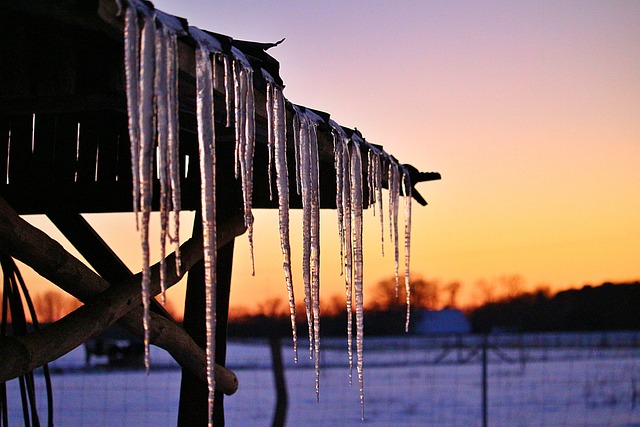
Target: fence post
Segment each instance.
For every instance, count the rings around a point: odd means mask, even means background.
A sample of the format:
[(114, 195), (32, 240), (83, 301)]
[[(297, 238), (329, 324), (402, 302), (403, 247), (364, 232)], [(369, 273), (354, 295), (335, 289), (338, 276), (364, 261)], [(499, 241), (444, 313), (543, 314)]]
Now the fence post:
[(488, 335), (484, 334), (482, 342), (482, 409), (483, 427), (488, 427), (488, 385), (487, 374), (488, 362), (487, 358), (488, 354)]
[(270, 340), (270, 344), (273, 367), (274, 377), (277, 396), (276, 397), (276, 406), (272, 426), (275, 427), (283, 427), (285, 424), (288, 401), (281, 350), (280, 338), (272, 336)]

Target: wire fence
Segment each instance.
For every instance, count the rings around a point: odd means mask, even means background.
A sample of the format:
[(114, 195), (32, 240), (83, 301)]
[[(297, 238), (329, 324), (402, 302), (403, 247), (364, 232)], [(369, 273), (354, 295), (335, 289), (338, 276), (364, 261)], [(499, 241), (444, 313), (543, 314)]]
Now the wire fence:
[[(367, 337), (365, 341), (364, 365), (365, 420), (361, 420), (358, 382), (354, 367), (351, 386), (345, 339), (326, 338), (322, 340), (319, 402), (316, 395), (313, 362), (309, 360), (305, 341), (299, 343), (299, 362), (294, 365), (292, 346), (283, 341), (281, 349), (288, 402), (286, 413), (287, 425), (332, 426), (338, 425), (411, 426), (640, 426), (640, 332), (592, 333), (425, 337)], [(84, 350), (80, 348), (51, 364), (54, 399), (54, 417), (56, 425), (99, 425), (176, 425), (179, 397), (180, 371), (168, 355), (157, 349), (152, 352), (152, 368), (148, 375), (141, 369), (111, 369), (105, 360), (94, 360), (86, 368)], [(226, 425), (271, 425), (277, 401), (272, 359), (268, 340), (231, 340), (228, 347), (228, 367), (237, 373), (241, 387), (236, 394), (225, 398)], [(18, 385), (13, 381), (7, 383), (9, 399), (9, 425), (22, 425)], [(44, 399), (39, 399), (38, 406), (46, 404)]]

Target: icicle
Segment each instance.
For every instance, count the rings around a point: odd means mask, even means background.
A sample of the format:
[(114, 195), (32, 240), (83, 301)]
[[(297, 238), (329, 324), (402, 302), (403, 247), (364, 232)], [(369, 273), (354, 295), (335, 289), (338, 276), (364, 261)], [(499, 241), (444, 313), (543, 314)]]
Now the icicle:
[(313, 330), (313, 312), (311, 282), (311, 203), (310, 205), (311, 194), (310, 187), (311, 183), (310, 170), (311, 170), (310, 161), (311, 161), (307, 129), (308, 125), (306, 117), (298, 108), (294, 106), (296, 113), (294, 117), (295, 143), (300, 158), (297, 167), (297, 173), (300, 177), (301, 192), (303, 211), (303, 256), (302, 263), (306, 313), (308, 327), (309, 341), (309, 355), (311, 360), (313, 357), (313, 341), (314, 337)]
[(395, 292), (396, 298), (398, 297), (399, 277), (399, 249), (398, 226), (398, 220), (400, 181), (398, 166), (397, 162), (393, 161), (390, 161), (388, 174), (389, 190), (389, 214), (391, 239), (394, 244), (395, 268)]
[(374, 217), (376, 213), (380, 216), (381, 236), (381, 252), (384, 257), (384, 218), (382, 202), (382, 184), (381, 157), (380, 151), (372, 145), (365, 143), (368, 148), (367, 186), (368, 190), (368, 203), (373, 209)]
[(344, 223), (344, 231), (343, 242), (345, 258), (344, 262), (345, 270), (345, 286), (347, 310), (347, 331), (348, 347), (349, 369), (349, 383), (352, 384), (353, 354), (353, 243), (352, 236), (353, 232), (352, 215), (352, 207), (351, 188), (352, 184), (351, 171), (351, 162), (348, 144), (345, 138), (342, 147), (342, 153), (343, 159), (342, 163), (343, 187), (342, 193), (343, 197)]
[(130, 143), (133, 192), (133, 208), (136, 218), (136, 225), (139, 229), (139, 221), (138, 217), (140, 200), (139, 163), (139, 121), (138, 117), (139, 91), (140, 36), (139, 31), (137, 10), (133, 7), (127, 7), (125, 11), (124, 39), (125, 51), (124, 60), (125, 68), (128, 120), (128, 124)]
[(316, 397), (319, 402), (319, 373), (320, 351), (320, 297), (319, 293), (320, 283), (320, 217), (319, 178), (319, 160), (317, 143), (316, 124), (312, 123), (309, 127), (310, 156), (311, 177), (311, 269), (313, 313), (314, 325), (314, 339), (316, 386)]
[(228, 56), (222, 54), (224, 68), (225, 90), (226, 118), (226, 127), (231, 127), (232, 121), (232, 117), (231, 113), (234, 107), (234, 75), (232, 65), (230, 60)]
[(248, 64), (243, 64), (238, 59), (233, 62), (235, 77), (235, 101), (236, 123), (236, 176), (241, 178), (244, 206), (244, 220), (249, 241), (252, 270), (252, 275), (255, 275), (255, 271), (253, 247), (253, 225), (252, 202), (253, 180), (253, 161), (255, 141), (255, 112), (253, 82), (253, 71)]
[(340, 242), (340, 252), (341, 272), (345, 277), (345, 287), (347, 322), (347, 344), (349, 368), (349, 384), (352, 385), (353, 353), (353, 343), (352, 334), (353, 328), (352, 287), (353, 283), (352, 278), (351, 210), (350, 175), (350, 165), (347, 139), (344, 132), (337, 123), (331, 121), (330, 123), (333, 129), (334, 153), (334, 161), (336, 173), (336, 208), (338, 216), (338, 226)]
[(381, 235), (381, 253), (384, 257), (384, 213), (383, 208), (382, 187), (383, 189), (382, 178), (381, 153), (376, 150), (374, 158), (374, 189), (376, 193), (375, 200), (378, 207)]
[(407, 169), (403, 168), (404, 197), (405, 207), (405, 228), (404, 235), (405, 239), (404, 243), (405, 257), (405, 279), (406, 301), (407, 308), (406, 315), (405, 332), (409, 332), (410, 316), (410, 256), (411, 219), (411, 207), (412, 201), (410, 176)]
[(322, 120), (310, 111), (302, 111), (294, 106), (296, 113), (294, 120), (295, 128), (299, 133), (296, 143), (300, 160), (299, 166), (301, 182), (303, 213), (303, 276), (305, 292), (305, 301), (307, 312), (307, 320), (309, 325), (310, 357), (314, 358), (316, 378), (316, 396), (319, 401), (319, 370), (320, 348), (320, 336), (319, 277), (320, 256), (319, 211), (320, 206), (319, 183), (319, 162), (316, 129), (316, 121)]
[(166, 262), (165, 264), (167, 233), (169, 226), (170, 186), (168, 176), (168, 119), (169, 112), (167, 62), (167, 46), (169, 38), (164, 29), (160, 28), (157, 32), (155, 43), (155, 53), (158, 63), (156, 71), (154, 84), (156, 89), (157, 115), (157, 137), (158, 141), (157, 154), (157, 169), (160, 188), (160, 280), (162, 295), (162, 305), (166, 302), (165, 288), (166, 272)]
[(155, 107), (154, 103), (155, 45), (155, 35), (156, 29), (155, 14), (144, 14), (140, 52), (140, 66), (138, 114), (140, 137), (138, 158), (139, 162), (140, 210), (142, 216), (140, 225), (142, 246), (142, 297), (144, 310), (143, 319), (145, 354), (145, 368), (149, 370), (149, 323), (150, 319), (149, 310), (151, 296), (150, 291), (151, 276), (150, 271), (149, 236), (149, 223), (152, 199), (153, 158), (155, 137), (154, 120), (154, 113)]
[[(298, 195), (301, 195), (302, 191), (301, 164), (301, 157), (300, 148), (298, 143), (294, 143), (294, 151), (295, 167), (296, 175), (295, 173), (296, 190)], [(298, 109), (294, 106), (296, 113), (293, 123), (294, 138), (297, 142), (300, 135), (300, 121), (298, 117)]]
[(343, 183), (342, 164), (343, 159), (342, 152), (343, 141), (340, 134), (336, 128), (337, 124), (331, 123), (332, 127), (332, 134), (334, 150), (334, 166), (336, 174), (336, 207), (338, 224), (338, 228), (340, 247), (339, 255), (340, 259), (340, 275), (344, 275), (344, 250), (343, 246), (344, 232), (344, 210), (342, 198)]
[(373, 215), (376, 215), (374, 199), (375, 194), (374, 169), (375, 168), (374, 161), (374, 156), (373, 147), (369, 146), (369, 144), (365, 144), (368, 148), (367, 155), (367, 187), (368, 193), (367, 204), (373, 208)]
[(175, 33), (171, 33), (168, 43), (167, 50), (167, 79), (168, 127), (168, 147), (169, 179), (173, 217), (170, 240), (174, 245), (176, 274), (181, 275), (181, 264), (180, 241), (179, 233), (180, 229), (181, 195), (180, 176), (179, 130), (178, 113), (178, 67), (177, 38)]
[(289, 190), (288, 169), (286, 151), (286, 117), (285, 102), (282, 89), (269, 82), (268, 87), (268, 92), (271, 96), (271, 101), (270, 125), (273, 130), (270, 134), (272, 136), (275, 153), (276, 182), (278, 194), (279, 214), (279, 225), (280, 239), (283, 258), (283, 267), (289, 300), (289, 307), (292, 333), (294, 356), (294, 363), (298, 362), (297, 343), (296, 312), (291, 265), (291, 255), (289, 229)]
[(357, 369), (359, 385), (361, 412), (361, 418), (364, 419), (364, 387), (363, 364), (363, 336), (364, 332), (363, 287), (363, 266), (362, 233), (363, 229), (362, 218), (363, 197), (362, 192), (362, 162), (360, 148), (354, 137), (351, 149), (350, 165), (351, 185), (351, 197), (352, 207), (351, 214), (353, 250), (354, 282), (356, 305), (356, 335)]
[[(272, 181), (273, 170), (272, 166), (274, 154), (274, 120), (273, 116), (274, 112), (274, 90), (273, 85), (269, 80), (267, 84), (266, 97), (267, 132), (268, 162), (268, 173), (267, 171), (268, 178), (269, 196), (269, 200), (273, 200)], [(266, 72), (262, 71), (264, 75)]]
[(202, 220), (206, 306), (205, 312), (206, 322), (206, 347), (209, 417), (211, 421), (214, 401), (215, 387), (214, 365), (215, 361), (216, 293), (216, 265), (217, 257), (216, 246), (217, 238), (216, 234), (215, 163), (215, 140), (212, 81), (213, 75), (210, 53), (199, 45), (196, 51), (197, 110), (201, 187)]
[[(176, 31), (183, 32), (181, 23), (175, 18), (154, 10), (142, 2), (130, 0), (126, 3), (125, 16), (125, 69), (133, 190), (133, 209), (136, 215), (136, 225), (140, 232), (142, 255), (142, 270), (141, 293), (144, 310), (143, 319), (145, 350), (145, 367), (149, 370), (149, 307), (152, 296), (150, 290), (149, 221), (152, 208), (154, 154), (157, 142), (157, 173), (160, 183), (161, 243), (161, 256), (160, 281), (164, 296), (166, 269), (164, 262), (166, 241), (169, 230), (169, 209), (173, 205), (175, 219), (173, 225), (177, 246), (179, 199), (179, 170), (177, 150), (177, 50)], [(179, 249), (176, 249), (176, 264), (179, 265)], [(139, 26), (138, 17), (143, 18)]]

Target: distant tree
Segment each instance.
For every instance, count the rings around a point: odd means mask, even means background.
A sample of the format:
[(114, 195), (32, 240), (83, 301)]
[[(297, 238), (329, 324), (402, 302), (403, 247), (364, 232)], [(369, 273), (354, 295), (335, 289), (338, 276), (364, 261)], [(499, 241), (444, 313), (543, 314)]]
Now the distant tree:
[(341, 295), (335, 294), (331, 296), (329, 301), (320, 305), (323, 307), (322, 312), (321, 311), (322, 316), (335, 316), (347, 313), (346, 312), (346, 295)]
[(285, 303), (281, 298), (277, 297), (271, 297), (259, 303), (257, 309), (258, 314), (263, 315), (270, 318), (276, 318), (284, 316), (288, 312), (288, 308), (285, 308)]
[(453, 281), (444, 286), (443, 290), (449, 293), (447, 307), (457, 307), (456, 299), (462, 285), (459, 281)]
[(492, 282), (488, 281), (484, 279), (480, 279), (475, 282), (475, 287), (474, 289), (476, 296), (475, 298), (477, 306), (494, 302), (496, 298), (496, 284)]
[(526, 283), (523, 277), (519, 275), (515, 274), (513, 275), (504, 275), (499, 278), (499, 285), (502, 291), (504, 298), (513, 298), (518, 296), (524, 293), (526, 287)]
[(596, 287), (586, 285), (581, 289), (574, 289), (562, 291), (552, 296), (548, 287), (539, 287), (532, 292), (524, 292), (519, 295), (499, 300), (476, 308), (471, 314), (471, 321), (474, 330), (487, 332), (494, 330), (533, 331), (640, 329), (640, 312), (636, 304), (640, 299), (640, 282), (616, 284), (606, 283)]
[[(404, 278), (400, 278), (396, 293), (396, 284), (395, 277), (391, 277), (378, 282), (374, 290), (374, 298), (367, 308), (368, 310), (387, 311), (395, 311), (404, 309), (406, 302), (406, 295), (404, 282)], [(438, 307), (440, 303), (440, 287), (437, 281), (429, 281), (419, 278), (411, 281), (410, 285), (411, 297), (411, 304), (413, 308), (421, 308), (434, 309)]]
[(50, 290), (44, 293), (35, 295), (33, 298), (33, 303), (40, 323), (48, 323), (56, 321), (68, 314), (80, 306), (81, 304), (77, 299), (63, 292)]

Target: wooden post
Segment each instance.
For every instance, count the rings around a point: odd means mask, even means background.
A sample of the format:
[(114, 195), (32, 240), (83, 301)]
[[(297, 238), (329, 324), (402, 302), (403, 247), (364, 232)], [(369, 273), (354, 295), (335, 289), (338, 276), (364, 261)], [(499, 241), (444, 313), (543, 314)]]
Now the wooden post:
[[(215, 363), (223, 367), (226, 360), (226, 342), (230, 287), (233, 258), (234, 240), (218, 249), (216, 309), (217, 316), (216, 329), (216, 348)], [(189, 272), (185, 301), (184, 328), (200, 347), (206, 347), (204, 276), (204, 262), (200, 261)], [(190, 427), (194, 426), (207, 425), (208, 409), (208, 385), (183, 368), (180, 395), (180, 401), (178, 417), (178, 426)], [(217, 427), (224, 426), (224, 418), (223, 393), (216, 392), (214, 405), (213, 424)], [(201, 221), (198, 213), (194, 222), (194, 236), (201, 232)]]
[(285, 425), (288, 402), (288, 398), (284, 373), (284, 369), (281, 351), (281, 343), (279, 338), (275, 335), (270, 338), (270, 345), (276, 392), (276, 402), (272, 425), (274, 427), (284, 427)]

